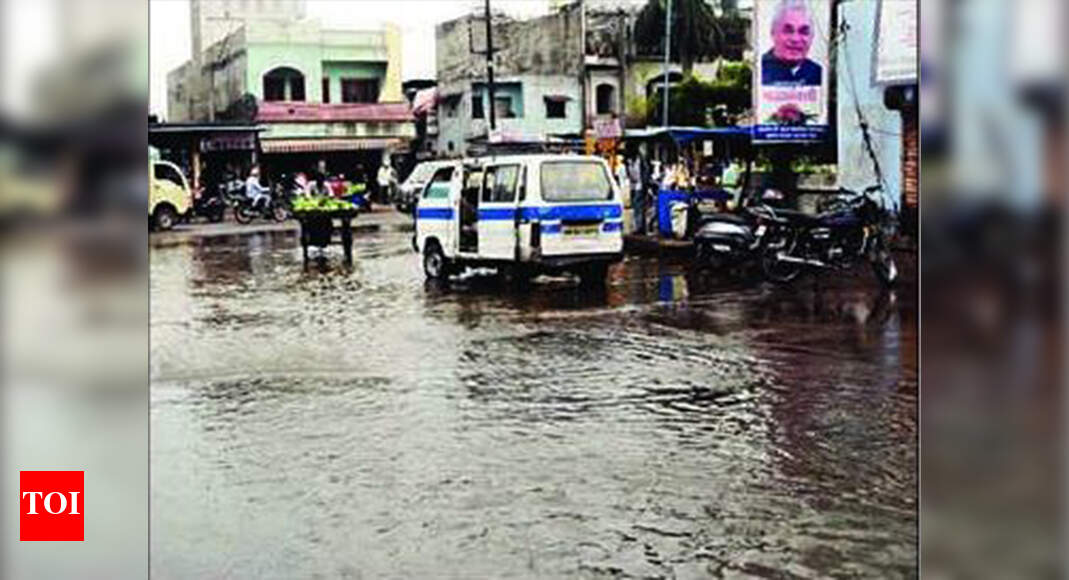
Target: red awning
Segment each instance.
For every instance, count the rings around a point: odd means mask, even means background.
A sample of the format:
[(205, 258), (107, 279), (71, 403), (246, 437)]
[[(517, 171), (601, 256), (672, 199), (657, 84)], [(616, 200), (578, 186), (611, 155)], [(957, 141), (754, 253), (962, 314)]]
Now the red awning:
[(258, 103), (257, 122), (284, 122), (288, 121), (303, 122), (409, 122), (415, 121), (408, 103), (348, 103), (334, 104), (295, 102), (283, 102), (270, 101)]
[(357, 138), (351, 139), (265, 139), (261, 141), (261, 146), (264, 153), (293, 153), (339, 151), (348, 151), (390, 149), (405, 147), (404, 139), (394, 138), (365, 139)]

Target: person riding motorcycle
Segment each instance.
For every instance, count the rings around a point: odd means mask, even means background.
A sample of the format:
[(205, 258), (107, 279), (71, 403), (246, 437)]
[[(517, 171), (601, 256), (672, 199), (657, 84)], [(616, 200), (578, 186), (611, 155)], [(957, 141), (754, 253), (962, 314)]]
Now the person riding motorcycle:
[(260, 184), (260, 173), (259, 166), (253, 166), (246, 181), (246, 197), (250, 199), (252, 208), (257, 209), (265, 207), (270, 200), (270, 189)]

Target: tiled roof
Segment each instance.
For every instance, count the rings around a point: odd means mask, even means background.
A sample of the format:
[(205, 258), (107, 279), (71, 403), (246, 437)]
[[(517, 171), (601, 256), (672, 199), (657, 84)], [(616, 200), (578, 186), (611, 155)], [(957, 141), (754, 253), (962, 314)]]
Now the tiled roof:
[(302, 122), (400, 122), (415, 121), (408, 103), (352, 103), (332, 104), (297, 102), (272, 102), (258, 102), (257, 122), (283, 122), (287, 121)]

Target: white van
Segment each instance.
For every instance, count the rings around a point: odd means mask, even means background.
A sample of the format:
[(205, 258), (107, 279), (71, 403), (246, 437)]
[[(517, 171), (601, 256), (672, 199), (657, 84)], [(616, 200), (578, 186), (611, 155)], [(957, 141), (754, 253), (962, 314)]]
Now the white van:
[(420, 194), (437, 169), (441, 168), (448, 162), (436, 161), (426, 161), (418, 164), (407, 178), (399, 187), (397, 191), (396, 199), (392, 200), (396, 208), (403, 213), (410, 214), (413, 208), (417, 204)]
[(569, 271), (578, 274), (585, 283), (604, 283), (609, 265), (622, 259), (623, 244), (621, 195), (611, 176), (607, 163), (602, 158), (574, 155), (516, 155), (465, 159), (445, 163), (437, 169), (421, 193), (416, 213), (415, 249), (422, 255), (424, 270), (428, 278), (444, 278), (469, 266), (487, 266), (505, 269), (517, 279), (526, 279), (541, 272)]

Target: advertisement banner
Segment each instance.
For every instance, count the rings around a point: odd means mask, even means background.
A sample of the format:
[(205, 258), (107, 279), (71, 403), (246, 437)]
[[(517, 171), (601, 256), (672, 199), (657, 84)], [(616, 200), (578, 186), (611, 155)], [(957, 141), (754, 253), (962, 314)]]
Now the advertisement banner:
[(830, 0), (756, 0), (754, 6), (754, 34), (756, 53), (754, 101), (756, 118), (753, 138), (755, 142), (782, 142), (815, 141), (825, 139), (828, 129), (829, 71), (829, 41), (832, 28)]
[(876, 64), (874, 68), (874, 84), (881, 85), (914, 84), (918, 82), (918, 3), (914, 0), (881, 0), (879, 7)]

